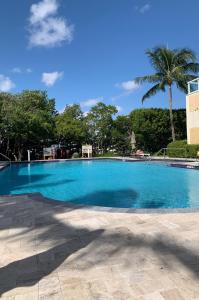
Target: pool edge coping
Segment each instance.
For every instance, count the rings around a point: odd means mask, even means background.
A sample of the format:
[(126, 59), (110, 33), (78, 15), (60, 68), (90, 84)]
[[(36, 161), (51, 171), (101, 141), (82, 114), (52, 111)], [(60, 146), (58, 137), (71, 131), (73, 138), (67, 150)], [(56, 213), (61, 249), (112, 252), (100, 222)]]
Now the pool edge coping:
[[(64, 159), (44, 160), (33, 160), (29, 162), (30, 161), (15, 161), (10, 163), (13, 164), (24, 164), (28, 163), (32, 164), (37, 163), (46, 163), (67, 162), (80, 161), (109, 160), (116, 160), (128, 162), (161, 162), (168, 163), (170, 167), (184, 168), (188, 169), (199, 170), (199, 162), (197, 166), (191, 165), (190, 164), (191, 162), (195, 162), (197, 163), (196, 159), (192, 159), (187, 160), (182, 158), (166, 158), (164, 159), (152, 157), (148, 158), (139, 158), (123, 157), (120, 156), (116, 157), (98, 157), (70, 159)], [(0, 172), (11, 165), (8, 163), (0, 167)]]

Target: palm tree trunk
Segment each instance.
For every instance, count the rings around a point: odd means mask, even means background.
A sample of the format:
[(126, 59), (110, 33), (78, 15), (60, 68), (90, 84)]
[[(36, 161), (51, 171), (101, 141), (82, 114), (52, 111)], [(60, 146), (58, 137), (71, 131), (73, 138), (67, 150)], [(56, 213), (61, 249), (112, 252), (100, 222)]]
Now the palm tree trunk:
[(169, 86), (169, 107), (170, 117), (171, 129), (172, 137), (172, 141), (173, 141), (177, 140), (175, 138), (175, 131), (173, 119), (172, 103), (172, 89), (170, 84)]

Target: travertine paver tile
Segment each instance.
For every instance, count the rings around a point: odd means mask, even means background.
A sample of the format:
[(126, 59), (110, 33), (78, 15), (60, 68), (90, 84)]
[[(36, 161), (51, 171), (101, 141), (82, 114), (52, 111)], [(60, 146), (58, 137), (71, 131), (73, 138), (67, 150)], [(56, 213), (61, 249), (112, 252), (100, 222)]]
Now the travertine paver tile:
[(25, 293), (22, 295), (16, 295), (14, 300), (37, 300), (39, 299), (38, 294), (38, 292), (31, 292), (33, 293), (29, 292), (31, 293)]
[(0, 298), (2, 300), (15, 300), (15, 297), (13, 296), (7, 296), (9, 297), (5, 296), (6, 297), (3, 296), (1, 297)]
[(65, 281), (65, 282), (61, 284), (61, 288), (64, 300), (66, 299), (67, 300), (73, 299), (92, 300), (89, 289), (89, 284), (80, 280), (71, 278), (72, 280), (69, 281)]
[(110, 294), (109, 288), (106, 283), (106, 281), (105, 283), (101, 277), (100, 279), (96, 280), (95, 280), (88, 282), (89, 294), (91, 299), (103, 300), (108, 299), (106, 300), (112, 299), (111, 292)]
[(144, 296), (144, 300), (165, 300), (161, 295), (159, 292), (153, 292), (155, 293), (151, 293)]
[(124, 300), (133, 299), (131, 293), (129, 291), (123, 290), (117, 289), (119, 290), (114, 291), (112, 294), (112, 298), (115, 300)]
[[(70, 209), (53, 203), (45, 203), (35, 200), (30, 197), (21, 196), (4, 201), (0, 198), (0, 219), (6, 219), (1, 223), (4, 228), (0, 233), (0, 290), (1, 298), (5, 300), (35, 299), (44, 300), (61, 300), (65, 299), (82, 300), (163, 300), (196, 300), (199, 296), (199, 267), (197, 263), (199, 259), (199, 219), (197, 213), (185, 214), (136, 214), (114, 213), (82, 209)], [(97, 229), (102, 231), (92, 235)]]
[(175, 285), (176, 286), (177, 286), (179, 290), (182, 295), (186, 295), (185, 298), (186, 299), (193, 299), (195, 300), (195, 298), (199, 297), (199, 279), (196, 277), (193, 278), (184, 276), (181, 279), (178, 275), (178, 277), (173, 277), (173, 281)]
[(144, 281), (139, 285), (141, 289), (143, 292), (143, 294), (153, 293), (157, 291), (161, 291), (165, 289), (166, 288), (167, 288), (169, 287), (165, 285), (167, 284), (164, 284), (163, 280), (161, 280), (161, 278), (157, 280), (150, 280)]
[(182, 295), (178, 289), (171, 289), (173, 290), (168, 290), (161, 292), (161, 294), (165, 300), (185, 300), (186, 298), (182, 296)]
[(22, 296), (25, 294), (30, 294), (28, 293), (38, 295), (38, 285), (33, 285), (31, 286), (15, 287), (12, 286), (12, 289), (9, 290), (4, 293), (3, 296), (7, 297), (11, 297)]
[(49, 300), (47, 299), (54, 300), (62, 300), (64, 299), (62, 294), (61, 290), (57, 291), (59, 290), (54, 291), (56, 290), (53, 291), (49, 290), (49, 292), (44, 294), (39, 295), (39, 300)]

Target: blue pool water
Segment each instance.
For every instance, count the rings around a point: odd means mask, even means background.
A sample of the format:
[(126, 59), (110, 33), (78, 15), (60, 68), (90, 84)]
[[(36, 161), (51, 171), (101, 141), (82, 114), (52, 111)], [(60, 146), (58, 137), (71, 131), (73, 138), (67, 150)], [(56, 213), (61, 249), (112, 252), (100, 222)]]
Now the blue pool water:
[(72, 203), (113, 207), (152, 208), (176, 208), (199, 207), (199, 171), (179, 168), (173, 168), (163, 164), (144, 162), (128, 162), (108, 160), (100, 161), (81, 161), (37, 163), (29, 164), (14, 164), (0, 172), (0, 195), (17, 194), (40, 192), (45, 197), (62, 201), (71, 201)]

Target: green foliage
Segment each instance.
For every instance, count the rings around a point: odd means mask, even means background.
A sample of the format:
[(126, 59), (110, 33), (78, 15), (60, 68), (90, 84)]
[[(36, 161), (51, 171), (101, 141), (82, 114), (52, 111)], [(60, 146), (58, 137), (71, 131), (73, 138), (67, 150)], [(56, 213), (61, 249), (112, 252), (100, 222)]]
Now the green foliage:
[(199, 151), (199, 145), (197, 144), (193, 145), (187, 145), (187, 149), (188, 157), (192, 158), (196, 158), (197, 154)]
[(114, 120), (113, 124), (112, 135), (112, 146), (118, 154), (123, 154), (121, 155), (129, 154), (131, 151), (131, 144), (132, 124), (131, 119), (127, 116), (119, 116)]
[(154, 74), (138, 77), (134, 80), (138, 83), (149, 83), (154, 85), (142, 96), (142, 102), (148, 98), (154, 95), (160, 91), (166, 92), (165, 91), (168, 86), (169, 98), (170, 122), (172, 139), (174, 142), (176, 138), (175, 131), (175, 126), (173, 118), (172, 105), (173, 100), (172, 93), (172, 85), (174, 84), (181, 90), (187, 94), (187, 82), (197, 77), (196, 75), (199, 71), (199, 65), (196, 61), (196, 57), (192, 50), (186, 48), (178, 49), (168, 49), (168, 47), (158, 47), (151, 50), (147, 50), (146, 53), (153, 68), (155, 72)]
[(0, 93), (0, 109), (1, 107), (0, 115), (0, 135), (2, 143), (3, 148), (6, 144), (7, 151), (9, 150), (13, 152), (18, 159), (21, 160), (23, 154), (21, 150), (25, 151), (29, 148), (39, 144), (44, 143), (50, 138), (52, 139), (54, 135), (54, 121), (53, 117), (55, 113), (55, 103), (54, 99), (48, 99), (46, 92), (36, 91), (25, 91), (20, 94), (14, 95)]
[(196, 158), (197, 154), (197, 153), (199, 150), (199, 145), (188, 145), (186, 140), (180, 140), (168, 144), (168, 146), (167, 155), (170, 157), (190, 158)]
[(64, 112), (56, 116), (56, 130), (58, 141), (63, 144), (69, 147), (69, 148), (73, 148), (77, 149), (80, 148), (82, 143), (86, 141), (87, 137), (87, 129), (86, 124), (84, 120), (82, 111), (81, 110), (80, 105), (76, 104), (70, 106), (66, 106)]
[[(130, 113), (130, 117), (132, 124), (132, 128), (136, 136), (136, 144), (137, 148), (140, 148), (151, 153), (156, 152), (162, 148), (167, 147), (167, 144), (171, 141), (170, 132), (170, 125), (169, 109), (160, 109), (152, 108), (150, 109), (138, 109), (134, 110)], [(186, 111), (183, 109), (173, 110), (174, 118), (174, 122), (176, 129), (176, 135), (178, 139), (182, 139), (186, 137)]]
[(171, 86), (174, 82), (180, 90), (187, 93), (187, 82), (197, 77), (193, 74), (197, 74), (199, 71), (199, 65), (196, 61), (196, 57), (192, 50), (186, 48), (178, 49), (170, 49), (166, 47), (158, 47), (151, 50), (151, 49), (146, 50), (146, 55), (148, 56), (149, 60), (155, 71), (155, 74), (148, 75), (141, 77), (137, 77), (136, 80), (137, 83), (142, 83), (146, 82), (155, 84), (142, 98), (142, 101), (154, 95), (159, 91), (165, 91), (166, 86)]
[[(0, 152), (10, 156), (13, 160), (13, 155), (19, 160), (27, 158), (27, 149), (41, 149), (52, 144), (60, 143), (66, 146), (72, 152), (80, 152), (82, 144), (87, 143), (92, 144), (94, 152), (98, 155), (112, 156), (117, 155), (128, 155), (131, 151), (131, 141), (132, 131), (134, 131), (136, 138), (136, 144), (137, 148), (142, 148), (146, 151), (153, 153), (164, 147), (171, 141), (169, 125), (169, 111), (165, 109), (138, 109), (131, 112), (129, 116), (119, 116), (115, 117), (117, 110), (115, 106), (99, 103), (92, 108), (85, 117), (81, 110), (80, 105), (76, 104), (66, 107), (63, 113), (57, 113), (55, 109), (55, 100), (48, 98), (46, 92), (38, 91), (24, 91), (19, 94), (0, 93)], [(176, 129), (176, 135), (178, 139), (186, 139), (186, 114), (184, 109), (179, 110), (174, 110), (174, 122)], [(195, 152), (195, 147), (186, 149), (190, 156)]]
[(167, 154), (170, 157), (188, 157), (187, 154), (187, 141), (185, 140), (177, 140), (179, 141), (172, 142), (168, 144), (167, 149), (168, 147)]
[(110, 147), (111, 141), (111, 134), (113, 126), (113, 117), (117, 112), (117, 111), (116, 107), (111, 105), (107, 105), (101, 102), (99, 102), (99, 103), (92, 107), (90, 111), (87, 115), (85, 119), (87, 126), (89, 138), (89, 142), (93, 145), (94, 149), (98, 152), (99, 151), (106, 152), (109, 147)]

